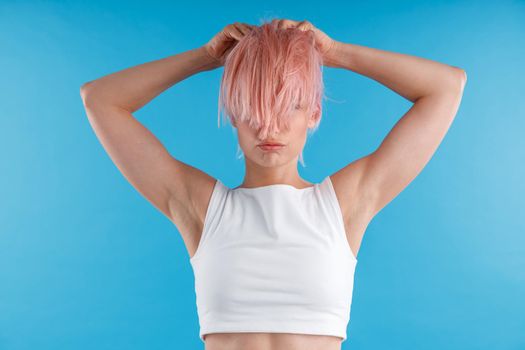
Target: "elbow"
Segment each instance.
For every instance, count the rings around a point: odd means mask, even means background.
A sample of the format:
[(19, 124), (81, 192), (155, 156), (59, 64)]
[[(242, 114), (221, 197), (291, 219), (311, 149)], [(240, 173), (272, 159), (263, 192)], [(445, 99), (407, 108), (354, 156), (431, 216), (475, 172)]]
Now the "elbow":
[(467, 81), (467, 75), (465, 70), (461, 68), (457, 67), (454, 67), (455, 73), (457, 77), (456, 80), (457, 80), (457, 84), (462, 94)]
[(103, 90), (102, 91), (101, 86), (96, 80), (90, 81), (83, 84), (80, 89), (80, 93), (83, 103), (85, 107), (92, 107), (96, 103), (97, 106), (115, 106), (115, 104), (109, 99), (107, 97), (108, 94)]
[(467, 80), (467, 76), (466, 71), (458, 67), (453, 66), (449, 69), (450, 73), (445, 75), (441, 85), (437, 88), (433, 95), (442, 96), (449, 98), (457, 99), (462, 97)]
[(80, 89), (80, 95), (83, 101), (84, 100), (85, 100), (87, 94), (88, 88), (91, 83), (92, 82), (87, 82), (82, 85)]
[(458, 68), (460, 72), (460, 75), (464, 83), (466, 83), (467, 79), (467, 75), (465, 70), (460, 68)]
[(99, 100), (99, 97), (95, 97), (98, 93), (95, 91), (95, 87), (93, 81), (91, 81), (83, 84), (80, 89), (80, 93), (82, 101), (85, 107), (88, 107), (88, 105), (92, 105), (94, 99)]
[(87, 94), (88, 91), (92, 89), (93, 81), (89, 81), (85, 83), (80, 87), (80, 94), (83, 99)]

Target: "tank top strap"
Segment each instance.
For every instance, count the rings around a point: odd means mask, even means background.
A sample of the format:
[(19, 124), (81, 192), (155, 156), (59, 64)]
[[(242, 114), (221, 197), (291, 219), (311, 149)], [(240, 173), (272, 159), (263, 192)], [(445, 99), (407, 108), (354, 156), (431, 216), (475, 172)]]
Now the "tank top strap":
[(220, 222), (226, 200), (230, 189), (226, 186), (217, 178), (208, 204), (204, 220), (203, 227), (199, 243), (197, 249), (194, 254), (190, 259), (190, 262), (197, 258), (205, 245), (210, 234), (212, 232), (216, 229)]
[(330, 176), (326, 176), (319, 185), (319, 188), (322, 199), (323, 205), (325, 205), (327, 210), (331, 215), (332, 219), (337, 221), (339, 224), (343, 223), (342, 213), (339, 202), (334, 189)]
[(346, 229), (343, 215), (339, 200), (338, 199), (330, 176), (326, 176), (323, 180), (319, 185), (319, 191), (321, 198), (321, 204), (328, 213), (331, 220), (334, 224), (334, 226), (337, 231), (338, 232), (342, 242), (345, 245), (353, 260), (357, 260), (352, 251), (350, 247), (346, 233)]

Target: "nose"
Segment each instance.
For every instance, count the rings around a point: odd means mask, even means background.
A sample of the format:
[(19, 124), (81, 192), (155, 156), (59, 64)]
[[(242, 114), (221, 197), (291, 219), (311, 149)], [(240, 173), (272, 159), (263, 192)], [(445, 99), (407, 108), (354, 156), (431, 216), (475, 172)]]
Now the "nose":
[(265, 140), (279, 140), (278, 133), (274, 132), (269, 132), (264, 130), (260, 130), (258, 134), (259, 143), (263, 142)]

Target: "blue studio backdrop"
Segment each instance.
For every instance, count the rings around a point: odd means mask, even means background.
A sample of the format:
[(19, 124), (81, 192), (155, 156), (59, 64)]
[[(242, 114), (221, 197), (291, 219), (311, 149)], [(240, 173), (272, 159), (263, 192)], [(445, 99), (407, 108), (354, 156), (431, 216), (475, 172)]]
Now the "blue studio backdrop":
[[(343, 349), (491, 349), (525, 349), (525, 227), (523, 218), (525, 131), (524, 69), (525, 5), (523, 1), (474, 2), (468, 1), (327, 2), (270, 0), (263, 2), (204, 2), (185, 3), (153, 1), (1, 1), (0, 6), (0, 116), (1, 120), (0, 243), (0, 350), (202, 349), (195, 302), (194, 281), (188, 254), (177, 228), (130, 185), (105, 152), (89, 124), (80, 95), (81, 84), (113, 72), (201, 46), (226, 25), (235, 22), (258, 24), (261, 19), (273, 18), (306, 19), (336, 40), (419, 56), (463, 68), (469, 77), (458, 114), (442, 143), (422, 173), (370, 223), (359, 251), (350, 324)], [(309, 139), (304, 151), (305, 167), (298, 165), (301, 176), (315, 183), (354, 160), (373, 151), (412, 103), (371, 79), (343, 69), (324, 68), (326, 95), (321, 126)], [(157, 136), (173, 156), (204, 171), (234, 188), (242, 182), (244, 161), (236, 158), (237, 141), (231, 125), (217, 126), (217, 102), (222, 67), (184, 79), (135, 113), (135, 117)]]

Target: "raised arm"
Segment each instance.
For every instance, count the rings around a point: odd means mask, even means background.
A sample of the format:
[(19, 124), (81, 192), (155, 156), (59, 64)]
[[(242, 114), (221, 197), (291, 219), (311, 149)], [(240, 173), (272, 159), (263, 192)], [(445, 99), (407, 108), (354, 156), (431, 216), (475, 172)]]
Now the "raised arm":
[(191, 50), (123, 70), (84, 84), (81, 89), (81, 95), (90, 124), (109, 156), (124, 176), (133, 186), (140, 193), (165, 215), (176, 223), (179, 229), (185, 228), (196, 214), (192, 199), (192, 186), (211, 188), (213, 184), (213, 178), (197, 169), (172, 157), (158, 139), (131, 114), (136, 111), (162, 92), (176, 83), (196, 73), (215, 68), (219, 65), (207, 54), (203, 46)]
[(131, 115), (165, 90), (182, 80), (196, 73), (217, 68), (224, 64), (226, 56), (241, 38), (248, 33), (252, 26), (236, 22), (226, 26), (201, 47), (123, 70), (84, 84), (81, 89), (81, 94), (88, 118), (97, 136), (112, 160), (127, 180), (152, 204), (170, 219), (177, 227), (191, 257), (198, 245), (208, 205), (216, 179), (206, 173), (171, 156), (158, 139)]
[[(414, 56), (371, 48), (347, 43), (337, 42), (326, 62), (327, 66), (345, 68), (373, 79), (414, 103), (410, 109), (401, 117), (374, 152), (351, 163), (332, 175), (338, 196), (344, 203), (344, 215), (348, 220), (357, 214), (371, 219), (375, 215), (404, 189), (421, 171), (430, 159), (445, 136), (458, 110), (467, 78), (465, 71), (459, 68)], [(353, 237), (360, 242), (361, 237)], [(353, 243), (358, 246), (358, 242)]]

